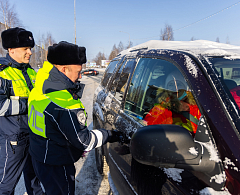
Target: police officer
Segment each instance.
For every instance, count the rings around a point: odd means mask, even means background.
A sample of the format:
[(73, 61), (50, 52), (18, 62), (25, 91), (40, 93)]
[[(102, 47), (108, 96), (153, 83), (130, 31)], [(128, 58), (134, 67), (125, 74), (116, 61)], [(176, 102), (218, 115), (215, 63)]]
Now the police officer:
[(75, 190), (75, 169), (74, 164), (82, 155), (85, 151), (89, 151), (108, 142), (121, 141), (121, 133), (114, 131), (109, 131), (102, 129), (88, 130), (87, 125), (87, 114), (83, 105), (80, 100), (81, 92), (80, 86), (78, 81), (81, 76), (82, 64), (86, 63), (86, 59), (85, 48), (63, 41), (48, 48), (48, 61), (44, 62), (42, 70), (41, 68), (37, 75), (35, 87), (31, 92), (29, 98), (29, 126), (32, 132), (30, 134), (30, 153), (32, 157), (33, 165), (35, 172), (46, 190), (46, 194), (53, 194), (64, 195), (68, 194), (73, 195)]
[(14, 194), (14, 190), (20, 178), (22, 171), (24, 175), (25, 184), (28, 195), (37, 194), (43, 194), (40, 183), (35, 174), (32, 165), (31, 158), (28, 152), (29, 144), (29, 128), (27, 122), (27, 113), (28, 109), (27, 100), (28, 96), (34, 85), (36, 73), (29, 64), (29, 61), (32, 54), (31, 49), (35, 45), (33, 36), (31, 32), (24, 29), (16, 27), (3, 31), (1, 35), (2, 39), (2, 45), (4, 49), (8, 50), (6, 57), (0, 58), (0, 194)]

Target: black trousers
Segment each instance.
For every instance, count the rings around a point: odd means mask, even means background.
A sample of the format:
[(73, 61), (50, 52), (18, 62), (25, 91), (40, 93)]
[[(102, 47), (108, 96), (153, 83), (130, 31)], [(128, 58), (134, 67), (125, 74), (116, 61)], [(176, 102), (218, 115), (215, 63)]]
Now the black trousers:
[(39, 162), (33, 158), (32, 157), (32, 161), (35, 172), (37, 176), (41, 182), (45, 190), (45, 194), (48, 195), (55, 195), (53, 194), (60, 195), (74, 195), (75, 189), (75, 168), (74, 164), (62, 166), (50, 165)]
[(28, 195), (42, 195), (43, 193), (40, 183), (34, 171), (32, 164), (31, 157), (28, 152), (29, 146), (29, 140), (28, 136), (24, 136), (19, 139), (12, 144), (11, 143), (12, 140), (16, 140), (16, 138), (7, 137), (7, 138), (0, 135), (0, 195), (14, 195), (14, 190), (19, 180), (22, 173), (22, 171), (24, 175), (25, 185)]

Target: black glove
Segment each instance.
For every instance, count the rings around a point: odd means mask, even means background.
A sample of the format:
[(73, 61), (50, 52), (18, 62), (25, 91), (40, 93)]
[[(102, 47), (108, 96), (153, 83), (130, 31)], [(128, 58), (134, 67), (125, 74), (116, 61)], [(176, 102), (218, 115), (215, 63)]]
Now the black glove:
[(0, 77), (0, 94), (7, 97), (8, 98), (10, 98), (11, 92), (11, 86), (10, 81), (9, 81), (6, 79), (4, 79)]
[(109, 131), (109, 135), (108, 142), (112, 143), (115, 142), (119, 142), (123, 143), (124, 141), (124, 135), (121, 131), (113, 130), (111, 131)]
[(79, 99), (83, 98), (82, 97), (83, 91), (84, 90), (85, 84), (81, 83), (80, 82), (79, 80), (76, 84), (77, 86), (77, 87), (75, 92)]

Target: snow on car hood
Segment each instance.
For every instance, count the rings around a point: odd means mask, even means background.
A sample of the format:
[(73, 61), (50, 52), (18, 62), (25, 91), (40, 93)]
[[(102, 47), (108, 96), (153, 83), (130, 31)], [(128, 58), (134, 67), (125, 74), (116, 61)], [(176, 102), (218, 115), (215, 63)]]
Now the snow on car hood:
[(153, 49), (165, 49), (174, 50), (187, 51), (196, 54), (208, 55), (213, 56), (234, 56), (234, 58), (239, 58), (240, 60), (240, 46), (238, 46), (210, 41), (205, 40), (185, 41), (170, 41), (154, 40), (150, 40), (150, 41), (143, 43), (123, 51), (119, 54), (124, 55), (132, 53), (130, 52), (132, 51), (144, 48), (148, 50)]

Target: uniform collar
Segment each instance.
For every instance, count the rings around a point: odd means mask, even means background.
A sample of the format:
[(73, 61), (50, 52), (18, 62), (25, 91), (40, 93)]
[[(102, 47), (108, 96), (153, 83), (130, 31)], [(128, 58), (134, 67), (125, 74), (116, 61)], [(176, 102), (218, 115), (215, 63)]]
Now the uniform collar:
[(6, 58), (9, 62), (7, 65), (12, 67), (15, 68), (22, 70), (27, 69), (29, 67), (29, 63), (20, 63), (16, 62), (13, 58), (12, 59), (8, 53), (7, 52)]
[(45, 93), (49, 93), (55, 91), (63, 90), (67, 90), (74, 91), (79, 89), (79, 87), (78, 83), (74, 83), (66, 76), (62, 73), (54, 66), (52, 66), (54, 67), (50, 70), (48, 79), (44, 82), (43, 88), (43, 92)]

